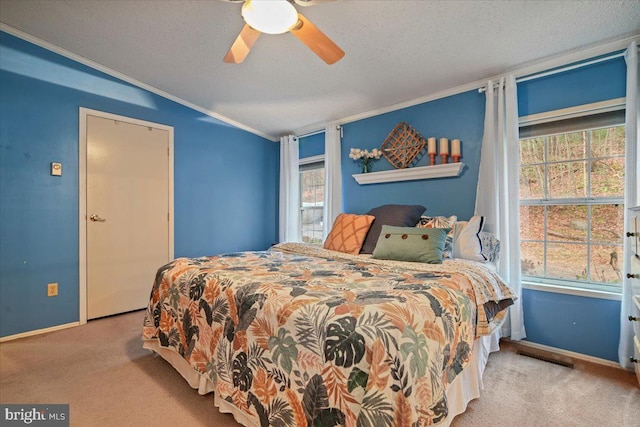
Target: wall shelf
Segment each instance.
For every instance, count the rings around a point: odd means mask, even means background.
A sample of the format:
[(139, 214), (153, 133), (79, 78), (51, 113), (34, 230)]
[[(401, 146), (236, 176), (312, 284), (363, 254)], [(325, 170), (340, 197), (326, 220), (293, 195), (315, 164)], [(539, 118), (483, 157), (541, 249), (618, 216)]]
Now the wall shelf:
[(379, 183), (403, 181), (439, 178), (459, 176), (465, 164), (460, 162), (458, 163), (452, 163), (440, 164), (429, 166), (416, 167), (358, 174), (352, 174), (353, 178), (361, 185)]

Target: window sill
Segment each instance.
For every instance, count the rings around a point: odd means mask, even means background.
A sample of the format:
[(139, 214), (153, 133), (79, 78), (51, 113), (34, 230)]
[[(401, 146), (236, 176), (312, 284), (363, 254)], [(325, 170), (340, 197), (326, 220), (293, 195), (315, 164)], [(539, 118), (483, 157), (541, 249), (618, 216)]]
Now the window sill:
[(542, 283), (528, 282), (523, 281), (522, 284), (523, 289), (528, 289), (538, 291), (563, 294), (577, 296), (620, 301), (622, 298), (621, 294), (580, 288), (555, 285)]
[(453, 163), (439, 164), (431, 166), (411, 167), (412, 168), (390, 170), (357, 174), (352, 175), (359, 185), (369, 184), (391, 182), (427, 179), (459, 176), (465, 164), (459, 161), (458, 163)]

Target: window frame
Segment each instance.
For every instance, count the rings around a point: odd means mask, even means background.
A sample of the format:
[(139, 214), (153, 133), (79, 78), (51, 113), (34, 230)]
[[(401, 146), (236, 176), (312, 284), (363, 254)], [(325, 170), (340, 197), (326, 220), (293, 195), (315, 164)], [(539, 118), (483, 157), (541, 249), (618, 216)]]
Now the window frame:
[[(519, 239), (521, 245), (523, 242), (542, 243), (544, 250), (543, 269), (545, 276), (533, 276), (521, 272), (523, 287), (529, 289), (548, 291), (560, 293), (617, 300), (621, 300), (622, 284), (611, 284), (594, 281), (583, 281), (548, 277), (547, 265), (548, 225), (548, 208), (561, 205), (586, 206), (587, 226), (584, 242), (571, 242), (559, 241), (558, 243), (578, 244), (586, 246), (586, 275), (592, 280), (591, 251), (593, 246), (614, 246), (622, 250), (624, 244), (613, 244), (606, 242), (592, 240), (592, 206), (619, 205), (624, 211), (624, 191), (619, 196), (591, 197), (592, 173), (586, 175), (587, 184), (584, 198), (549, 198), (548, 165), (575, 162), (586, 162), (585, 169), (591, 171), (592, 161), (610, 159), (624, 159), (626, 155), (594, 157), (591, 148), (593, 130), (622, 126), (624, 129), (624, 109), (620, 112), (620, 100), (611, 100), (616, 102), (617, 107), (609, 107), (604, 125), (602, 110), (585, 108), (589, 106), (575, 107), (581, 110), (580, 115), (573, 115), (570, 121), (566, 119), (566, 110), (562, 110), (565, 117), (560, 117), (552, 112), (545, 114), (546, 118), (536, 115), (535, 123), (528, 122), (524, 116), (520, 121), (520, 128), (529, 130), (536, 127), (542, 128), (542, 132), (535, 134), (529, 133), (518, 138), (518, 145), (523, 140), (545, 137), (543, 151), (544, 155), (543, 162), (524, 164), (524, 167), (541, 166), (543, 170), (542, 197), (534, 199), (523, 199), (519, 197), (518, 206), (538, 206), (543, 207), (544, 222), (542, 239)], [(572, 158), (548, 161), (549, 136), (566, 134), (587, 131), (588, 135), (585, 149), (587, 155), (583, 158)], [(563, 121), (570, 125), (567, 130), (560, 130)], [(576, 121), (585, 123), (581, 128), (576, 129)], [(552, 132), (544, 133), (544, 128), (556, 130)], [(625, 261), (620, 259), (621, 264)]]
[[(299, 169), (298, 173), (300, 197), (299, 196), (300, 204), (299, 208), (300, 210), (300, 238), (302, 242), (304, 236), (302, 219), (304, 211), (322, 211), (322, 221), (324, 221), (324, 199), (321, 206), (304, 207), (302, 199), (303, 188), (302, 181), (302, 172), (319, 169), (325, 169), (325, 155), (318, 155), (299, 159)], [(320, 243), (311, 243), (322, 245), (322, 238)], [(322, 227), (320, 231), (322, 232)]]

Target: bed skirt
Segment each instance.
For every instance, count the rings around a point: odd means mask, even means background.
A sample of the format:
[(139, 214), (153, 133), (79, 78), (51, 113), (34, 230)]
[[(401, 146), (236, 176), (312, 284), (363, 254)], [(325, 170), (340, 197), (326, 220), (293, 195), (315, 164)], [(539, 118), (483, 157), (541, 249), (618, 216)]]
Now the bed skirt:
[[(477, 338), (474, 342), (470, 363), (454, 380), (446, 390), (449, 413), (446, 419), (437, 426), (440, 427), (448, 427), (451, 423), (455, 416), (464, 412), (469, 402), (474, 399), (478, 398), (483, 387), (482, 376), (490, 353), (499, 350), (498, 333)], [(214, 387), (209, 378), (197, 372), (178, 354), (172, 350), (161, 346), (157, 340), (144, 340), (143, 347), (158, 354), (180, 373), (191, 387), (197, 390), (199, 394), (203, 395), (214, 391)], [(237, 410), (233, 404), (220, 398), (214, 392), (214, 405), (223, 413), (231, 413), (239, 424), (249, 427), (254, 427), (254, 423), (241, 411)]]

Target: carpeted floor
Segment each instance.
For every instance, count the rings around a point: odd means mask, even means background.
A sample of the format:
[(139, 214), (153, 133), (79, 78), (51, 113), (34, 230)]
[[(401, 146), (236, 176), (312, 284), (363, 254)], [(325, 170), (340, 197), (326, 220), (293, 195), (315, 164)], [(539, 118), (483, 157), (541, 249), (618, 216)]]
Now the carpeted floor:
[[(141, 348), (140, 338), (143, 312), (139, 311), (90, 322), (84, 326), (17, 340), (0, 344), (0, 403), (69, 403), (71, 426), (238, 426), (230, 415), (220, 414), (213, 404), (212, 395), (199, 396), (166, 361)], [(490, 356), (484, 379), (485, 388), (480, 399), (471, 402), (467, 411), (454, 420), (453, 427), (536, 426), (621, 426), (640, 427), (640, 392), (634, 375), (626, 371), (580, 362), (572, 369), (517, 355), (512, 345), (502, 344), (502, 351)]]

